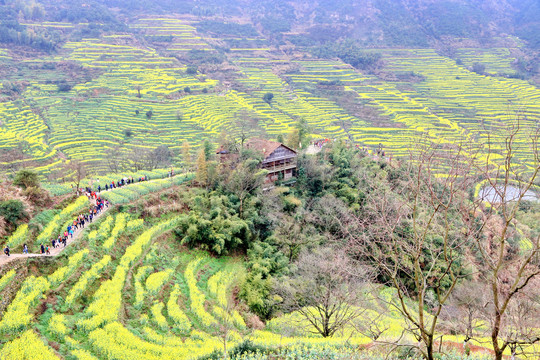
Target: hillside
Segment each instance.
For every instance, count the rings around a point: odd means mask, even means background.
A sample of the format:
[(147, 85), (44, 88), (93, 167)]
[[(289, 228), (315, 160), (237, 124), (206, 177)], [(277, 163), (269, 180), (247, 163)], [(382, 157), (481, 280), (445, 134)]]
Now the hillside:
[(156, 0), (0, 0), (0, 246), (0, 360), (131, 360), (135, 359), (222, 360), (531, 360), (540, 358), (540, 5), (538, 0), (271, 0)]
[[(465, 299), (481, 285), (490, 270), (478, 251), (489, 243), (490, 232), (505, 212), (495, 201), (488, 204), (495, 210), (483, 217), (485, 203), (467, 190), (478, 174), (452, 175), (452, 182), (439, 181), (409, 163), (400, 164), (374, 159), (362, 150), (339, 141), (325, 146), (317, 155), (300, 155), (297, 184), (292, 188), (279, 186), (263, 192), (261, 186), (265, 173), (257, 169), (255, 156), (245, 149), (236, 168), (209, 168), (203, 183), (200, 165), (195, 178), (190, 174), (140, 182), (101, 192), (100, 197), (110, 200), (110, 207), (76, 234), (65, 249), (53, 249), (53, 255), (20, 255), (13, 260), (3, 255), (0, 265), (0, 294), (4, 300), (0, 309), (0, 357), (8, 359), (288, 359), (398, 359), (404, 356), (429, 359), (416, 338), (424, 332), (410, 325), (414, 320), (437, 331), (423, 333), (431, 339), (444, 338), (437, 351), (441, 359), (488, 359), (494, 354), (489, 335), (491, 328), (483, 321), (491, 315), (491, 309)], [(538, 204), (518, 200), (519, 211), (512, 216), (520, 235), (509, 229), (505, 269), (509, 269), (538, 246)], [(32, 254), (63, 230), (95, 203), (83, 195), (61, 210), (39, 233), (30, 236), (24, 223), (7, 241), (17, 254), (26, 241)], [(529, 337), (538, 332), (534, 305), (527, 313), (508, 311), (500, 342), (522, 341), (520, 353), (537, 353)], [(443, 210), (433, 201), (449, 197), (456, 198)], [(516, 318), (528, 332), (510, 332)], [(516, 293), (535, 296), (535, 289), (525, 286)], [(516, 276), (516, 280), (534, 274), (535, 266)], [(505, 280), (514, 275), (506, 271), (496, 275)], [(452, 294), (452, 298), (436, 298), (439, 292)], [(442, 252), (451, 251), (451, 258), (442, 258)], [(502, 354), (511, 355), (513, 350), (503, 349)], [(526, 305), (518, 296), (514, 303)], [(427, 169), (438, 169), (435, 161)], [(503, 287), (499, 296), (507, 296)]]
[[(2, 90), (0, 95), (2, 168), (7, 173), (28, 165), (53, 181), (61, 179), (70, 158), (91, 165), (94, 172), (103, 173), (145, 169), (181, 164), (183, 143), (195, 150), (204, 138), (217, 144), (223, 131), (239, 138), (246, 135), (285, 138), (302, 121), (306, 122), (311, 138), (342, 138), (373, 149), (381, 144), (393, 158), (408, 152), (408, 143), (420, 134), (442, 144), (476, 140), (473, 134), (480, 127), (497, 127), (499, 123), (517, 117), (528, 127), (538, 122), (537, 54), (530, 43), (509, 34), (518, 34), (512, 18), (521, 16), (519, 23), (528, 29), (535, 29), (535, 3), (486, 3), (479, 7), (466, 1), (453, 3), (406, 2), (399, 6), (394, 2), (377, 1), (353, 10), (358, 4), (334, 8), (322, 1), (312, 8), (301, 3), (271, 2), (260, 8), (249, 1), (241, 10), (234, 2), (217, 7), (211, 13), (175, 4), (178, 14), (171, 14), (167, 1), (148, 7), (167, 15), (141, 14), (142, 2), (132, 2), (108, 8), (103, 5), (79, 8), (77, 4), (29, 3), (17, 13), (17, 5), (1, 5), (7, 16), (3, 21), (4, 43), (0, 47)], [(426, 37), (412, 43), (401, 40), (414, 38), (387, 16), (398, 16)], [(433, 25), (429, 33), (424, 17), (430, 17), (432, 24), (462, 24), (466, 29), (439, 29)], [(403, 38), (392, 40), (382, 27), (399, 28)], [(260, 14), (279, 14), (290, 21), (287, 26), (272, 17), (260, 18)], [(453, 21), (456, 11), (468, 14), (467, 21)], [(526, 167), (530, 154), (525, 147), (519, 156)], [(361, 33), (361, 24), (376, 34)], [(270, 102), (262, 99), (267, 92), (274, 95)], [(231, 19), (215, 16), (221, 11)]]

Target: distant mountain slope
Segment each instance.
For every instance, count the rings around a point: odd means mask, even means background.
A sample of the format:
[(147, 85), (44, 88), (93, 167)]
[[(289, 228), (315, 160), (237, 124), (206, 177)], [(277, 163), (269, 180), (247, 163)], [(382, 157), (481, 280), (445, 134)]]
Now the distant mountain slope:
[[(204, 140), (217, 144), (225, 131), (230, 136), (260, 136), (283, 140), (304, 120), (312, 138), (343, 138), (368, 147), (384, 146), (387, 154), (402, 156), (418, 131), (451, 144), (463, 135), (471, 138), (481, 124), (504, 120), (510, 104), (519, 104), (526, 121), (537, 122), (540, 78), (538, 52), (523, 45), (536, 43), (538, 2), (450, 0), (289, 1), (211, 0), (200, 3), (192, 1), (106, 1), (0, 0), (0, 169), (12, 172), (22, 166), (32, 167), (51, 179), (63, 179), (68, 159), (90, 164), (96, 173), (116, 172), (120, 169), (147, 169), (181, 163), (187, 143), (194, 152)], [(530, 149), (521, 149), (520, 157), (527, 167)], [(510, 34), (522, 34), (523, 41)]]
[[(521, 37), (533, 48), (540, 48), (540, 3), (536, 0), (479, 0), (348, 0), (334, 1), (324, 0), (314, 1), (298, 0), (294, 1), (278, 0), (264, 2), (252, 0), (208, 0), (203, 2), (188, 0), (179, 1), (167, 0), (156, 1), (140, 0), (120, 1), (116, 0), (70, 1), (42, 0), (38, 2), (28, 0), (15, 2), (5, 1), (0, 2), (0, 42), (22, 41), (16, 33), (24, 32), (21, 24), (29, 20), (38, 20), (99, 23), (102, 30), (120, 26), (131, 17), (146, 14), (191, 14), (197, 16), (214, 17), (227, 21), (241, 18), (245, 21), (250, 21), (261, 31), (279, 41), (283, 33), (294, 32), (308, 32), (317, 41), (323, 42), (342, 37), (349, 37), (361, 40), (367, 45), (375, 46), (386, 45), (392, 46), (427, 47), (446, 37), (471, 38), (482, 41), (510, 34)], [(59, 31), (36, 34), (41, 42), (55, 42)], [(26, 45), (37, 40), (29, 39)]]

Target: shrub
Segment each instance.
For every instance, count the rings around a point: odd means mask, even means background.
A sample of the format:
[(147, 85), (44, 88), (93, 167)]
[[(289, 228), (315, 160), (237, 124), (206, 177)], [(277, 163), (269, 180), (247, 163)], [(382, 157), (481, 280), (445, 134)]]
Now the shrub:
[(35, 172), (28, 170), (20, 170), (16, 175), (13, 184), (23, 189), (25, 189), (29, 187), (39, 187), (39, 181), (38, 174)]
[(254, 344), (252, 341), (248, 340), (244, 340), (244, 341), (240, 343), (231, 350), (230, 355), (232, 357), (238, 356), (246, 354), (253, 354), (255, 353), (260, 354), (264, 354), (268, 352), (268, 350), (263, 346)]
[(269, 103), (273, 100), (274, 94), (269, 92), (265, 94), (264, 93), (263, 100), (269, 104), (271, 104)]
[(14, 225), (21, 219), (26, 216), (24, 205), (20, 200), (8, 200), (0, 202), (0, 216), (4, 217), (7, 222)]
[(244, 280), (241, 285), (239, 296), (246, 301), (251, 310), (265, 320), (271, 315), (273, 303), (269, 296), (273, 280), (273, 276), (278, 276), (288, 272), (288, 262), (283, 253), (270, 244), (262, 242), (258, 242), (253, 244), (251, 248), (248, 252), (249, 261), (248, 266), (248, 272)]
[(193, 212), (188, 216), (183, 217), (181, 222), (179, 228), (175, 230), (177, 237), (181, 238), (182, 244), (192, 247), (199, 246), (203, 249), (210, 251), (218, 255), (226, 254), (235, 249), (248, 242), (251, 235), (248, 224), (236, 215), (226, 218), (220, 216), (213, 218), (211, 214), (205, 214)]
[(477, 62), (475, 62), (472, 67), (472, 71), (479, 74), (484, 74), (486, 68), (485, 65)]
[(60, 92), (67, 92), (71, 90), (72, 88), (72, 86), (70, 84), (66, 83), (60, 83), (58, 84), (57, 84), (59, 93)]
[(198, 71), (198, 70), (197, 66), (188, 66), (186, 70), (186, 74), (191, 75), (196, 75)]

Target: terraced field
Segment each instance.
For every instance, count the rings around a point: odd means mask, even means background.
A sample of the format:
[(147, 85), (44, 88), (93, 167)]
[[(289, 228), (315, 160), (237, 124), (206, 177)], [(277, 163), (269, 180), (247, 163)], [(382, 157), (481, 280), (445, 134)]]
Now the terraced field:
[[(234, 305), (232, 291), (245, 271), (241, 263), (231, 258), (215, 259), (203, 253), (174, 249), (174, 240), (168, 242), (168, 234), (178, 221), (175, 217), (147, 223), (141, 219), (134, 219), (126, 212), (108, 215), (86, 229), (84, 238), (73, 244), (56, 260), (57, 268), (47, 275), (29, 276), (20, 281), (17, 271), (0, 269), (0, 293), (5, 289), (18, 289), (0, 317), (0, 358), (19, 359), (27, 358), (56, 359), (60, 357), (79, 359), (159, 359), (195, 359), (223, 348), (225, 342), (231, 347), (249, 337), (253, 342), (266, 345), (309, 344), (325, 347), (341, 347), (346, 339), (336, 338), (329, 340), (304, 336), (284, 337), (267, 330), (251, 330), (246, 324), (246, 314)], [(139, 193), (147, 186), (160, 187), (154, 182), (126, 187), (107, 194), (116, 194), (110, 201), (122, 204), (118, 192), (127, 191)], [(86, 199), (82, 198), (61, 212), (66, 219), (86, 205)], [(37, 311), (44, 304), (43, 299), (54, 304), (45, 311)], [(363, 343), (367, 339), (352, 339)], [(64, 218), (54, 221), (63, 224)], [(45, 236), (51, 231), (44, 229)], [(280, 327), (276, 323), (274, 332)]]
[[(24, 159), (5, 159), (1, 165), (29, 160), (45, 176), (64, 158), (78, 159), (91, 164), (97, 173), (107, 173), (106, 156), (113, 148), (127, 153), (166, 145), (176, 154), (180, 153), (181, 144), (187, 140), (195, 151), (205, 138), (217, 143), (221, 131), (233, 134), (239, 131), (239, 123), (248, 121), (252, 126), (252, 135), (266, 135), (272, 138), (286, 134), (302, 118), (311, 126), (313, 138), (343, 138), (373, 149), (380, 144), (388, 155), (397, 157), (406, 156), (413, 141), (421, 135), (441, 145), (466, 141), (476, 143), (486, 140), (478, 134), (482, 128), (499, 129), (514, 118), (513, 111), (520, 111), (522, 124), (535, 128), (540, 116), (540, 90), (522, 80), (476, 74), (469, 69), (476, 63), (484, 64), (488, 74), (504, 74), (512, 72), (511, 49), (458, 49), (455, 57), (462, 65), (429, 49), (398, 49), (372, 50), (383, 54), (385, 76), (366, 75), (337, 60), (319, 60), (308, 57), (290, 56), (268, 45), (263, 37), (244, 38), (198, 33), (195, 18), (176, 19), (164, 17), (150, 17), (137, 20), (131, 26), (135, 33), (108, 34), (100, 38), (68, 42), (57, 55), (22, 62), (29, 68), (9, 76), (12, 81), (28, 81), (20, 98), (0, 103), (0, 150), (16, 149), (24, 140)], [(231, 48), (225, 55), (229, 62), (226, 79), (222, 78), (218, 70), (207, 74), (188, 72), (185, 55), (191, 51), (214, 52), (217, 46)], [(86, 77), (79, 79), (69, 91), (58, 91), (58, 86), (51, 82), (58, 69), (38, 71), (32, 68), (65, 61), (81, 68)], [(530, 164), (530, 148), (523, 137), (518, 154), (525, 168)], [(6, 64), (16, 64), (9, 51), (1, 50), (0, 55)], [(275, 95), (269, 105), (262, 98), (268, 91)], [(34, 26), (71, 26), (66, 23), (51, 23)], [(496, 137), (494, 149), (502, 147), (501, 138)], [(411, 73), (414, 80), (406, 79)]]
[[(257, 345), (303, 359), (316, 355), (324, 359), (340, 354), (349, 358), (367, 353), (361, 347), (374, 341), (351, 326), (329, 338), (320, 337), (311, 325), (296, 312), (275, 318), (263, 325), (237, 297), (238, 287), (246, 271), (242, 258), (227, 257), (217, 258), (201, 251), (186, 250), (171, 232), (181, 220), (175, 212), (159, 218), (140, 218), (113, 207), (98, 220), (85, 228), (82, 237), (72, 243), (60, 255), (47, 261), (28, 260), (25, 265), (12, 269), (0, 266), (0, 295), (5, 300), (0, 306), (0, 358), (13, 360), (24, 359), (178, 359), (200, 359), (215, 352), (221, 353), (247, 340)], [(407, 325), (396, 309), (375, 300), (367, 300), (363, 315), (367, 319), (377, 319), (386, 329), (379, 339), (416, 343), (416, 339), (401, 333)], [(149, 192), (160, 190), (168, 186), (158, 180), (124, 187), (104, 194), (113, 204), (126, 204)], [(88, 205), (87, 197), (82, 197), (62, 210), (37, 238), (47, 238)], [(9, 239), (14, 249), (19, 249), (21, 239), (26, 239), (28, 229), (23, 226)], [(380, 295), (389, 301), (396, 295), (389, 289), (380, 289)], [(445, 335), (445, 342), (461, 343), (464, 337)], [(182, 175), (172, 178), (177, 185), (186, 179)], [(254, 360), (259, 357), (236, 357), (235, 359)], [(474, 359), (486, 359), (480, 355)], [(411, 311), (415, 311), (411, 301)]]
[(172, 37), (172, 41), (167, 45), (166, 50), (171, 53), (191, 51), (192, 50), (212, 50), (212, 48), (200, 35), (196, 34), (196, 29), (190, 21), (167, 18), (148, 18), (144, 19), (140, 19), (131, 27), (144, 31), (147, 37), (151, 38), (157, 36), (168, 36)]
[[(128, 214), (118, 213), (107, 217), (90, 228), (85, 239), (66, 251), (68, 256), (58, 259), (58, 268), (49, 275), (29, 276), (22, 283), (15, 279), (15, 271), (3, 272), (0, 278), (0, 291), (9, 287), (20, 289), (0, 317), (0, 338), (8, 341), (0, 345), (0, 357), (8, 359), (38, 358), (56, 360), (59, 356), (80, 359), (194, 359), (224, 348), (224, 341), (230, 348), (247, 338), (258, 344), (269, 346), (296, 346), (341, 347), (346, 342), (356, 344), (369, 342), (368, 338), (339, 338), (326, 339), (305, 335), (283, 336), (282, 327), (287, 320), (272, 322), (267, 330), (252, 330), (245, 324), (248, 319), (234, 304), (232, 291), (244, 271), (242, 263), (226, 258), (219, 260), (197, 252), (176, 252), (164, 238), (165, 234), (176, 225), (177, 217), (150, 224), (144, 224), (143, 220), (131, 219)], [(50, 304), (45, 311), (36, 311), (44, 305), (43, 298)]]

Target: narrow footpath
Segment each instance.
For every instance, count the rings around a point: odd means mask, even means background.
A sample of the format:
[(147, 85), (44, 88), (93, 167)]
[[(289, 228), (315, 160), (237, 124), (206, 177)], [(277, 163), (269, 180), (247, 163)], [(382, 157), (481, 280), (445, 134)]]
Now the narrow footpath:
[[(53, 257), (58, 255), (70, 244), (76, 241), (82, 234), (85, 228), (78, 228), (77, 230), (73, 232), (73, 238), (68, 237), (65, 248), (61, 243), (60, 247), (54, 248), (50, 248), (50, 254), (31, 253), (27, 254), (16, 253), (11, 253), (9, 257), (2, 252), (0, 256), (0, 268), (7, 264), (20, 258), (45, 257)], [(114, 205), (110, 203), (109, 207), (103, 207), (102, 211), (94, 217), (93, 222), (97, 220)], [(100, 193), (112, 191), (116, 191), (111, 188), (107, 190), (103, 189)], [(125, 185), (120, 188), (129, 187), (137, 183), (132, 183), (131, 185)], [(52, 244), (50, 242), (44, 243), (45, 247), (47, 245), (51, 246)], [(86, 222), (85, 227), (89, 226), (91, 223)], [(92, 199), (93, 204), (96, 205), (95, 200)], [(150, 182), (155, 181), (153, 180), (144, 180)], [(157, 180), (162, 180), (163, 178), (159, 179), (154, 179)], [(34, 245), (39, 246), (39, 243)], [(66, 229), (62, 229), (62, 233), (63, 231)]]
[[(22, 258), (45, 257), (53, 257), (58, 255), (66, 248), (72, 243), (79, 239), (82, 235), (84, 231), (91, 223), (86, 222), (84, 229), (80, 227), (73, 232), (73, 237), (68, 236), (65, 248), (63, 244), (56, 248), (51, 248), (51, 242), (44, 243), (45, 246), (49, 244), (50, 250), (50, 254), (29, 253), (29, 254), (12, 253), (9, 257), (3, 253), (0, 257), (0, 268), (6, 264), (17, 259)], [(112, 207), (110, 204), (109, 207), (104, 207), (100, 213), (95, 216), (92, 222), (96, 221)], [(95, 200), (91, 200), (95, 204)], [(35, 246), (39, 246), (39, 244), (35, 244)], [(63, 228), (62, 232), (65, 230)]]

